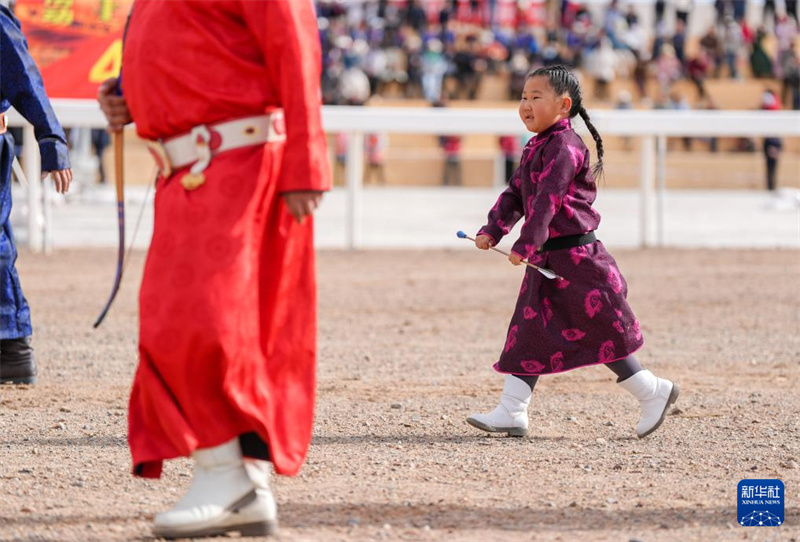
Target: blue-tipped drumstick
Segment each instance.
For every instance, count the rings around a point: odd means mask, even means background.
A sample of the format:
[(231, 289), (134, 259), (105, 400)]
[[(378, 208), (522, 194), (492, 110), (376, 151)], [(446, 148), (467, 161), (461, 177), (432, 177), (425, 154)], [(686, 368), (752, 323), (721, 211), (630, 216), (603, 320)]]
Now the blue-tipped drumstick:
[[(563, 280), (563, 278), (551, 270), (546, 268), (542, 268), (526, 260), (522, 260), (522, 264), (523, 263), (539, 272), (544, 276), (549, 279), (556, 279)], [(476, 240), (469, 236), (463, 231), (458, 231), (456, 235), (460, 238), (470, 240), (474, 242)], [(509, 253), (506, 252), (495, 247), (489, 247), (493, 250), (508, 257)]]

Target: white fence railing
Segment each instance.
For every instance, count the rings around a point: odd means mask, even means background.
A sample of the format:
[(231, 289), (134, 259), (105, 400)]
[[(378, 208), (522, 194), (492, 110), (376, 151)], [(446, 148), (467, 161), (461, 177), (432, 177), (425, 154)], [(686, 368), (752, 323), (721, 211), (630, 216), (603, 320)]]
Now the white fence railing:
[[(640, 165), (640, 237), (642, 246), (663, 245), (666, 138), (688, 136), (800, 137), (800, 111), (631, 111), (599, 110), (591, 112), (591, 117), (601, 134), (638, 137), (642, 139)], [(323, 110), (323, 124), (327, 133), (346, 132), (350, 138), (347, 160), (346, 237), (347, 247), (356, 248), (361, 245), (364, 134), (372, 132), (427, 134), (484, 134), (505, 135), (522, 134), (524, 130), (514, 109), (471, 109), (348, 107), (325, 106)], [(36, 145), (24, 146), (24, 169), (29, 182), (28, 192), (29, 214), (29, 244), (32, 250), (47, 250), (49, 235), (49, 190), (40, 182), (40, 164)], [(105, 120), (96, 102), (81, 100), (53, 100), (53, 105), (62, 125), (74, 127), (105, 127)], [(12, 125), (26, 126), (25, 141), (34, 141), (33, 129), (13, 111), (9, 118)], [(576, 121), (576, 129), (585, 130), (582, 121)]]

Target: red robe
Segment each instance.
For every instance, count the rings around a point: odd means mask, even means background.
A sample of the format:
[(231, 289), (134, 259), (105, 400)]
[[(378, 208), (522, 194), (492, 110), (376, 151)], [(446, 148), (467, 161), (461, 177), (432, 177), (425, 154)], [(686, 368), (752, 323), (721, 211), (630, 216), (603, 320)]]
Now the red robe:
[(252, 1), (248, 0), (193, 1), (137, 0), (133, 7), (124, 49), (122, 88), (140, 137), (149, 139), (168, 138), (188, 131), (194, 126), (262, 114), (280, 106), (285, 112), (287, 142), (240, 148), (215, 156), (205, 171), (206, 183), (190, 192), (179, 183), (188, 167), (157, 181), (154, 230), (140, 293), (140, 358), (130, 399), (129, 440), (136, 475), (160, 477), (162, 460), (191, 454), (195, 449), (216, 446), (242, 434), (254, 433), (268, 445), (270, 458), (279, 474), (293, 475), (299, 470), (311, 440), (315, 384), (316, 300), (312, 219), (298, 224), (288, 212), (279, 194), (289, 191), (330, 189), (330, 175), (320, 115), (320, 48), (313, 4), (306, 0)]

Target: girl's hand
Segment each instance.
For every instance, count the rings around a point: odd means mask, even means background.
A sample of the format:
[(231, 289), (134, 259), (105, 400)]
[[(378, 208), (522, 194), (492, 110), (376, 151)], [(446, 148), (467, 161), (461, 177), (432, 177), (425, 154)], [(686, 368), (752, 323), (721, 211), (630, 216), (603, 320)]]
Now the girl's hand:
[(49, 172), (42, 172), (42, 179), (46, 178), (47, 175), (50, 174), (55, 184), (56, 191), (61, 194), (65, 194), (69, 189), (73, 176), (71, 168)]
[(491, 248), (495, 244), (493, 238), (487, 235), (481, 234), (476, 237), (475, 242), (476, 247), (482, 250), (487, 250)]
[(517, 266), (521, 264), (523, 262), (523, 258), (517, 254), (513, 253), (509, 253), (508, 259), (513, 265)]

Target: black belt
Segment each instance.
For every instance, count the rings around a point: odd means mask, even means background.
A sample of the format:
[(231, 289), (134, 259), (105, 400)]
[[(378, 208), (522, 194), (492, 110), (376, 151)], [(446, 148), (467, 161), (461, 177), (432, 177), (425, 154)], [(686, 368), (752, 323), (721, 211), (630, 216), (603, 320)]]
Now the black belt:
[(594, 242), (597, 240), (594, 230), (585, 234), (578, 235), (564, 236), (550, 239), (541, 247), (541, 252), (565, 249), (589, 244)]

